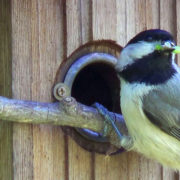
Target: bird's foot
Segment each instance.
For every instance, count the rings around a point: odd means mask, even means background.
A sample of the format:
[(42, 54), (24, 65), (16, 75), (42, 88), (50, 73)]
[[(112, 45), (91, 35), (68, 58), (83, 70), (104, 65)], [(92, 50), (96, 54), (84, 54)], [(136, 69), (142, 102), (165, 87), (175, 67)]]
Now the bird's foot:
[(111, 124), (114, 123), (114, 119), (110, 116), (109, 111), (102, 105), (98, 103), (94, 103), (93, 105), (104, 118), (105, 122), (104, 120), (104, 128), (102, 134), (102, 136), (107, 137), (110, 132), (112, 131), (112, 127)]
[(119, 148), (120, 146), (126, 149), (126, 150), (131, 149), (133, 145), (133, 141), (131, 137), (130, 136), (126, 136), (122, 135), (120, 131), (115, 123), (115, 121), (112, 117), (112, 116), (108, 110), (102, 105), (98, 103), (97, 103), (93, 104), (93, 105), (104, 118), (105, 119), (104, 124), (104, 129), (102, 134), (105, 138), (106, 137), (111, 133), (112, 129), (114, 129), (120, 141), (117, 142), (119, 143), (115, 143)]
[(104, 123), (105, 121), (104, 127), (103, 136), (107, 136), (112, 129), (112, 126), (119, 137), (121, 140), (123, 136), (115, 124), (115, 121), (112, 117), (107, 109), (102, 105), (98, 103), (95, 103), (93, 106), (97, 108), (98, 112), (103, 116), (105, 120)]

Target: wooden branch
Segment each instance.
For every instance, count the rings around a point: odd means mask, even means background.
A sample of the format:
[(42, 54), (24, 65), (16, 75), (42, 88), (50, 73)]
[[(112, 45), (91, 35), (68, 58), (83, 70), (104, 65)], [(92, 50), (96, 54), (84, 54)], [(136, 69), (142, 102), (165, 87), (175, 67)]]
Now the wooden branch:
[[(104, 126), (104, 120), (102, 116), (98, 112), (95, 108), (80, 104), (74, 98), (70, 97), (65, 97), (62, 101), (53, 103), (47, 103), (27, 101), (10, 99), (0, 96), (0, 120), (7, 121), (23, 123), (44, 124), (49, 124), (75, 127), (91, 129), (92, 130), (100, 133), (103, 132)], [(122, 116), (118, 114), (111, 113), (112, 117), (116, 119), (116, 124), (122, 133), (127, 135), (127, 129), (124, 121)], [(114, 134), (113, 132), (113, 138), (109, 138), (119, 140), (116, 138), (114, 138)], [(117, 144), (117, 142), (112, 142), (112, 144)]]

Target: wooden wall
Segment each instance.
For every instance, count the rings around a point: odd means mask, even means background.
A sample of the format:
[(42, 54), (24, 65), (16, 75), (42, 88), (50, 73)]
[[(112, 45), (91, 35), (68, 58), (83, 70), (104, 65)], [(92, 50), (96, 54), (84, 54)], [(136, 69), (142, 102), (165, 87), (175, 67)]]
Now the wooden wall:
[[(12, 42), (11, 39), (11, 8), (10, 4), (11, 4), (10, 0), (0, 0), (0, 95), (2, 96), (11, 97), (12, 92), (12, 88), (11, 83), (12, 81), (11, 76), (12, 78), (11, 70), (12, 72), (11, 63), (12, 65), (11, 58), (12, 60), (11, 47)], [(13, 174), (12, 157), (13, 159), (12, 152), (12, 123), (0, 122), (0, 179), (4, 180), (8, 179), (6, 180), (12, 179)]]
[[(117, 41), (120, 45), (124, 46), (130, 38), (140, 31), (151, 28), (161, 28), (170, 31), (175, 37), (178, 43), (180, 43), (180, 15), (179, 11), (180, 7), (180, 0), (78, 0), (13, 0), (10, 2), (5, 0), (1, 0), (0, 9), (1, 10), (5, 7), (3, 2), (7, 2), (11, 8), (11, 30), (12, 58), (12, 88), (13, 98), (42, 101), (52, 101), (51, 90), (57, 69), (64, 58), (68, 56), (77, 48), (82, 44), (90, 40), (105, 39), (109, 39)], [(13, 134), (13, 176), (7, 176), (7, 179), (22, 180), (120, 180), (178, 180), (180, 175), (167, 168), (163, 168), (157, 163), (147, 159), (133, 152), (121, 154), (106, 158), (102, 155), (90, 153), (82, 149), (70, 138), (63, 134), (60, 127), (45, 125), (34, 125), (16, 124), (14, 123), (12, 132)], [(11, 142), (11, 138), (7, 138), (5, 142)], [(7, 15), (7, 11), (0, 11)], [(3, 57), (7, 62), (8, 58)], [(3, 40), (8, 42), (8, 39)]]

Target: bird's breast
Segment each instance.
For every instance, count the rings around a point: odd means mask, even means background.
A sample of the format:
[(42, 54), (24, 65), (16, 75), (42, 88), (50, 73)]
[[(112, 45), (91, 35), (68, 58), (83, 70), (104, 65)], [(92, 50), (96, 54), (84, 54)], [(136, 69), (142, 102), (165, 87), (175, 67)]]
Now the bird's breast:
[[(140, 84), (134, 84), (123, 82), (121, 84), (121, 96), (120, 94), (121, 100), (121, 105), (122, 113), (126, 122), (126, 124), (128, 128), (129, 133), (133, 136), (140, 136), (142, 130), (143, 132), (145, 127), (146, 128), (147, 127), (147, 123), (149, 123), (146, 118), (143, 112), (142, 107), (142, 99), (144, 95), (150, 91), (153, 87), (147, 87), (146, 85)], [(138, 134), (135, 132), (139, 132)]]
[(128, 83), (121, 79), (121, 105), (122, 113), (124, 117), (128, 130), (129, 135), (131, 136), (134, 142), (134, 150), (143, 154), (147, 157), (154, 159), (165, 165), (176, 169), (180, 169), (180, 141), (167, 134), (161, 130), (150, 121), (145, 115), (142, 109), (143, 104), (142, 103), (142, 99), (144, 95), (156, 87), (151, 86), (147, 86), (143, 84), (132, 84)]

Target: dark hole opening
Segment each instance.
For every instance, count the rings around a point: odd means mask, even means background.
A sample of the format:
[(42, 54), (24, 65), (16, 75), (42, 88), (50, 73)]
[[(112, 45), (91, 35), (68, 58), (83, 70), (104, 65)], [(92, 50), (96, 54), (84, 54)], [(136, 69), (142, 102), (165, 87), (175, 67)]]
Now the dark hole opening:
[(117, 77), (115, 70), (111, 65), (104, 63), (94, 63), (87, 66), (80, 71), (74, 81), (71, 92), (73, 97), (75, 97), (77, 101), (90, 106), (91, 105), (96, 102), (97, 102), (101, 104), (106, 107), (109, 111), (112, 111), (117, 113), (121, 113), (120, 104), (120, 99), (119, 95), (120, 91), (120, 83), (118, 78)]

